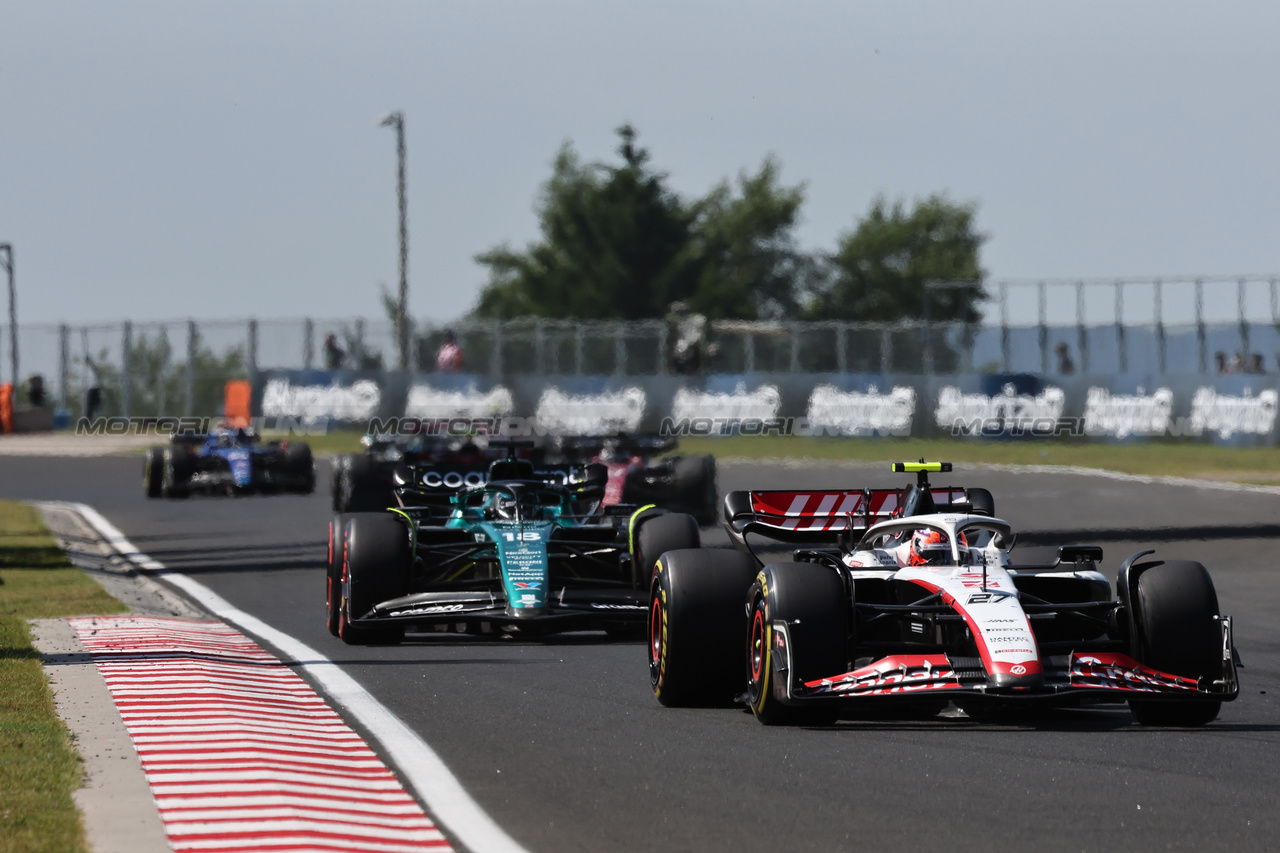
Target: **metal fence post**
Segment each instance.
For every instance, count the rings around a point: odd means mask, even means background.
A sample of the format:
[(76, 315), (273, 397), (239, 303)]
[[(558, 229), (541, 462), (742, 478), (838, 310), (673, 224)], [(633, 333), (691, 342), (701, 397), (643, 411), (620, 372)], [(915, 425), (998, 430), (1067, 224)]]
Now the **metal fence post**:
[(583, 325), (581, 321), (575, 321), (574, 326), (574, 371), (576, 375), (582, 375), (584, 368), (584, 340), (585, 334)]
[(123, 323), (122, 347), (121, 396), (122, 415), (127, 418), (131, 416), (132, 390), (132, 324), (129, 320)]
[(755, 356), (754, 335), (749, 331), (745, 333), (744, 344), (744, 373), (753, 373), (755, 369)]
[(194, 320), (188, 320), (187, 352), (184, 383), (184, 416), (189, 417), (194, 416), (195, 398), (195, 366), (198, 344), (198, 333), (196, 324)]
[(356, 369), (363, 369), (366, 364), (364, 338), (365, 340), (365, 322), (364, 318), (357, 318), (355, 321), (355, 339), (353, 343), (353, 351), (350, 366)]
[(1047, 314), (1047, 301), (1046, 284), (1043, 280), (1038, 283), (1038, 342), (1040, 353), (1041, 372), (1046, 375), (1049, 371), (1049, 360)]
[(1008, 314), (1008, 287), (1007, 282), (1000, 282), (1001, 337), (1002, 369), (1005, 373), (1010, 372), (1011, 354), (1011, 347)]
[(791, 328), (790, 366), (789, 369), (791, 373), (796, 373), (800, 372), (800, 325), (797, 323), (792, 323)]
[(1199, 366), (1199, 370), (1202, 374), (1208, 372), (1208, 364), (1206, 331), (1204, 319), (1203, 292), (1203, 279), (1195, 279), (1195, 315), (1197, 331)]
[(1127, 373), (1127, 356), (1125, 330), (1123, 319), (1124, 304), (1123, 299), (1123, 289), (1124, 283), (1121, 279), (1116, 281), (1115, 288), (1115, 325), (1117, 340), (1117, 351), (1119, 366), (1119, 370), (1121, 374)]
[(620, 321), (615, 326), (615, 375), (621, 376), (626, 374), (626, 365), (627, 355), (625, 334), (626, 330), (626, 322)]
[(164, 417), (167, 413), (167, 383), (170, 354), (170, 347), (166, 328), (161, 325), (160, 334), (160, 348), (161, 358), (155, 382), (158, 387), (157, 409), (156, 414)]
[(255, 318), (248, 321), (247, 338), (247, 366), (248, 378), (251, 383), (256, 380), (258, 369), (258, 322)]
[(313, 368), (314, 352), (314, 321), (310, 318), (305, 318), (304, 323), (303, 364), (305, 370)]
[(1158, 372), (1163, 375), (1167, 369), (1166, 332), (1163, 317), (1162, 290), (1162, 280), (1156, 279), (1155, 284), (1154, 297), (1156, 322)]
[(1080, 373), (1087, 373), (1089, 369), (1087, 332), (1085, 322), (1084, 293), (1084, 281), (1077, 281), (1076, 288), (1078, 343), (1080, 360)]
[(503, 372), (503, 326), (501, 321), (495, 319), (492, 324), (492, 344), (490, 370), (491, 376), (494, 381), (500, 380)]
[(1246, 314), (1246, 295), (1247, 281), (1242, 277), (1237, 284), (1237, 294), (1239, 326), (1242, 351), (1241, 356), (1245, 369), (1248, 369), (1250, 358), (1250, 341), (1249, 326)]
[(845, 322), (838, 322), (836, 325), (836, 345), (837, 371), (842, 374), (848, 373), (847, 334), (849, 325)]
[(70, 329), (65, 323), (59, 326), (59, 406), (64, 409), (68, 407), (69, 393), (69, 366), (70, 358), (69, 349)]
[(536, 320), (534, 326), (534, 356), (535, 372), (541, 375), (545, 374), (544, 337), (544, 325), (542, 320)]

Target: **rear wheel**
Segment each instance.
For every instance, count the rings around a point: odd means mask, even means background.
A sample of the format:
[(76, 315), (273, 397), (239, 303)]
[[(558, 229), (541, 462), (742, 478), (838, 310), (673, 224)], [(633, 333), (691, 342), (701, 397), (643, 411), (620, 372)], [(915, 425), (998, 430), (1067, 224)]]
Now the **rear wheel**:
[[(751, 612), (747, 651), (748, 701), (757, 719), (766, 725), (787, 724), (829, 725), (837, 718), (833, 707), (808, 708), (785, 705), (781, 699), (787, 695), (787, 684), (782, 678), (803, 682), (840, 674), (846, 670), (847, 597), (839, 575), (831, 568), (815, 563), (780, 563), (764, 567), (750, 591)], [(774, 628), (779, 623), (786, 623), (786, 638)]]
[(314, 491), (316, 478), (312, 450), (306, 442), (290, 442), (285, 451), (285, 468), (290, 478), (289, 490), (303, 494), (310, 494)]
[(725, 549), (669, 550), (660, 557), (651, 587), (648, 649), (651, 686), (659, 702), (666, 706), (728, 705), (744, 687), (741, 664), (741, 639), (748, 627), (744, 607), (747, 591), (757, 571), (754, 559), (740, 552)]
[(355, 621), (366, 615), (376, 604), (404, 595), (408, 592), (411, 555), (408, 533), (401, 522), (389, 514), (362, 513), (349, 515), (345, 529), (338, 633), (341, 639), (348, 644), (383, 644), (398, 643), (403, 637), (404, 625), (393, 623), (376, 625), (362, 624)]
[(650, 587), (656, 562), (661, 555), (668, 551), (699, 548), (701, 544), (697, 521), (692, 516), (682, 513), (669, 513), (642, 519), (639, 533), (636, 539), (636, 552), (632, 557), (635, 568), (635, 584), (637, 589), (644, 590)]
[[(1217, 680), (1223, 677), (1222, 633), (1218, 621), (1218, 603), (1211, 579), (1203, 564), (1191, 561), (1170, 560), (1147, 565), (1138, 577), (1135, 607), (1140, 639), (1138, 657), (1141, 662), (1160, 671), (1195, 679)], [(1222, 702), (1211, 700), (1180, 702), (1130, 699), (1130, 708), (1139, 724), (1153, 726), (1203, 726), (1217, 717)]]
[(189, 483), (195, 471), (195, 457), (187, 448), (180, 445), (174, 445), (163, 451), (162, 495), (168, 498), (185, 498), (189, 496)]
[(144, 483), (145, 493), (148, 498), (160, 498), (163, 494), (164, 460), (163, 448), (153, 447), (146, 450), (144, 470)]

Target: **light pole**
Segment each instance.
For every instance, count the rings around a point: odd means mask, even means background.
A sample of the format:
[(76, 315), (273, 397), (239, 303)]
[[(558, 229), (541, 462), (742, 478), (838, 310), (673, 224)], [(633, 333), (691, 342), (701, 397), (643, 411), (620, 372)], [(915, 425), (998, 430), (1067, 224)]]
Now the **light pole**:
[(10, 348), (12, 381), (15, 392), (18, 387), (18, 377), (19, 371), (17, 330), (16, 325), (16, 293), (14, 275), (14, 258), (12, 245), (4, 242), (0, 247), (0, 252), (3, 256), (0, 261), (8, 275), (9, 316), (10, 332)]
[(399, 218), (399, 287), (396, 317), (396, 328), (399, 353), (399, 367), (403, 370), (409, 367), (409, 349), (407, 311), (407, 260), (408, 256), (407, 239), (406, 154), (403, 111), (396, 111), (387, 115), (380, 121), (379, 126), (394, 126), (397, 137), (398, 179), (397, 187)]

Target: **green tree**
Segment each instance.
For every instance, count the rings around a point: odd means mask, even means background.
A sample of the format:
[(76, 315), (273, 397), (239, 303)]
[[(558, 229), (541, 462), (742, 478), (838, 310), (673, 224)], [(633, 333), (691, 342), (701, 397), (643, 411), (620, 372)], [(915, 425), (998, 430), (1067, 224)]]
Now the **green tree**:
[(693, 237), (688, 252), (696, 277), (688, 300), (694, 310), (711, 318), (768, 319), (796, 316), (799, 312), (798, 297), (814, 266), (812, 259), (798, 249), (794, 235), (804, 197), (804, 186), (784, 187), (779, 184), (780, 164), (769, 156), (754, 176), (744, 171), (738, 175), (736, 196), (728, 182), (722, 182), (694, 207)]
[(567, 142), (555, 157), (553, 175), (542, 190), (538, 213), (543, 238), (520, 253), (501, 245), (475, 258), (490, 270), (490, 280), (481, 293), (475, 312), (480, 317), (542, 316), (599, 319), (628, 319), (661, 316), (669, 302), (688, 295), (693, 279), (682, 257), (689, 241), (692, 216), (674, 193), (665, 187), (665, 175), (648, 167), (649, 153), (635, 144), (635, 131), (628, 124), (619, 129), (621, 165), (583, 164)]
[(909, 212), (900, 200), (890, 206), (883, 196), (875, 198), (866, 217), (852, 231), (841, 237), (836, 251), (828, 260), (826, 274), (814, 283), (806, 312), (810, 318), (862, 321), (891, 321), (924, 316), (926, 282), (966, 282), (965, 286), (929, 289), (929, 315), (933, 320), (975, 322), (981, 317), (976, 305), (984, 298), (979, 253), (988, 236), (975, 231), (976, 203), (953, 204), (944, 194), (936, 194), (915, 203)]
[(670, 303), (679, 299), (711, 319), (794, 316), (798, 310), (799, 282), (813, 264), (797, 249), (793, 233), (803, 201), (803, 187), (781, 187), (778, 162), (769, 157), (756, 174), (740, 173), (736, 188), (723, 181), (704, 198), (687, 203), (666, 186), (666, 175), (649, 166), (649, 152), (637, 146), (635, 129), (627, 125), (619, 128), (621, 164), (583, 164), (567, 142), (555, 157), (552, 176), (543, 187), (538, 205), (541, 239), (520, 252), (501, 245), (475, 258), (489, 270), (489, 281), (482, 291), (474, 314), (483, 317), (533, 316), (587, 319), (640, 319), (666, 316)]

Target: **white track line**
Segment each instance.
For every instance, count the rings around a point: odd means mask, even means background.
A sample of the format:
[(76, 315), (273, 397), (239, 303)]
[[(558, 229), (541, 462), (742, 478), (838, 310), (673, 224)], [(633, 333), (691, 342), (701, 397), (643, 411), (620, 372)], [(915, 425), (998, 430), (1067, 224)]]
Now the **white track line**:
[(164, 580), (184, 592), (213, 614), (269, 642), (295, 662), (297, 669), (305, 671), (323, 690), (377, 739), (402, 776), (423, 800), (430, 815), (459, 842), (474, 853), (528, 853), (473, 800), (436, 752), (401, 720), (323, 654), (236, 607), (200, 583), (184, 575), (167, 570), (163, 564), (136, 548), (128, 538), (90, 505), (68, 502), (45, 502), (50, 505), (77, 511), (120, 555), (145, 571), (165, 571)]

